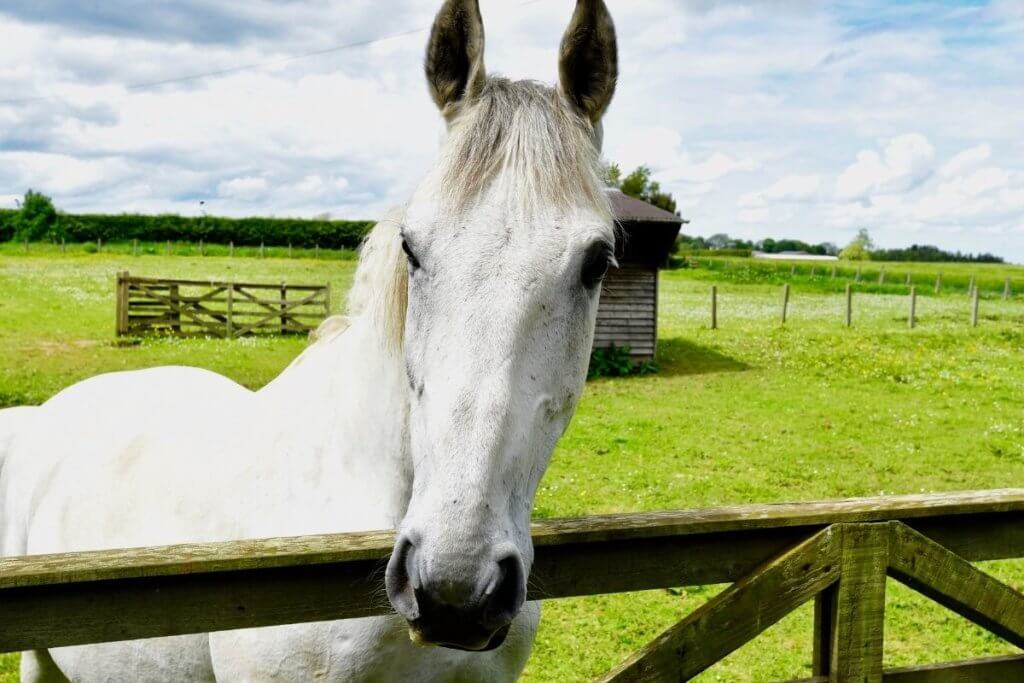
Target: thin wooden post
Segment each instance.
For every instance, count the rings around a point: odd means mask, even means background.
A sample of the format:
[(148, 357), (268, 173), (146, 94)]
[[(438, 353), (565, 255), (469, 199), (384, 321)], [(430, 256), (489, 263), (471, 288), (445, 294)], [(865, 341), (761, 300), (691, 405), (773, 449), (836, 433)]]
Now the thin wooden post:
[(29, 242), (27, 238), (26, 238), (23, 243), (24, 251), (25, 253), (29, 253)]
[(233, 258), (234, 256), (234, 243), (232, 239), (229, 243), (229, 258)]
[(835, 682), (882, 683), (885, 594), (889, 552), (889, 525), (879, 524), (842, 524), (842, 572), (837, 589), (834, 632), (831, 655), (830, 680)]
[(293, 243), (289, 242), (288, 247), (288, 257), (290, 260), (293, 256), (293, 249), (292, 244)]
[(260, 250), (260, 259), (265, 258), (265, 246), (264, 242), (261, 241)]
[(884, 266), (880, 269), (878, 285), (884, 285), (885, 283), (886, 276), (886, 272)]
[(974, 288), (972, 295), (972, 310), (971, 319), (973, 327), (977, 327), (979, 319), (979, 293), (977, 288)]
[(285, 282), (282, 280), (280, 287), (280, 294), (281, 316), (280, 322), (281, 328), (281, 334), (284, 335), (287, 333), (287, 323), (288, 319), (287, 308), (287, 288)]
[(123, 336), (127, 334), (129, 292), (127, 279), (129, 275), (127, 271), (117, 273), (116, 298), (116, 336)]
[(912, 276), (910, 272), (908, 272), (906, 276), (906, 285), (911, 287), (912, 283)]
[(166, 255), (169, 256), (172, 254), (172, 250), (171, 241), (167, 239), (165, 248), (166, 252)]
[(102, 250), (102, 240), (101, 238), (97, 238), (97, 253), (100, 253)]
[(200, 256), (205, 256), (204, 247), (204, 242), (201, 238), (199, 241), (199, 252)]
[(315, 259), (319, 260), (320, 256), (320, 248), (318, 242), (315, 246)]
[(226, 336), (229, 340), (234, 337), (233, 304), (233, 296), (235, 287), (235, 283), (233, 281), (228, 284), (226, 295)]
[(1004, 283), (1003, 300), (1009, 300), (1012, 294), (1011, 281), (1009, 277), (1007, 277)]
[(331, 306), (332, 292), (330, 282), (325, 286), (324, 297), (324, 317), (325, 319), (330, 316), (331, 312)]
[(836, 600), (837, 594), (836, 585), (827, 588), (815, 597), (812, 660), (812, 674), (816, 677), (828, 677), (830, 673), (835, 625)]
[(718, 324), (718, 315), (717, 317), (718, 307), (717, 303), (718, 299), (718, 290), (717, 285), (713, 285), (711, 289), (711, 330), (717, 330)]
[(61, 253), (64, 254), (66, 253), (66, 239), (62, 237), (61, 242)]
[(133, 239), (133, 248), (132, 255), (136, 258), (139, 254), (138, 249), (138, 239), (136, 238), (137, 239)]
[(860, 282), (862, 278), (862, 266), (858, 266), (856, 273), (855, 280), (855, 282)]
[(813, 266), (812, 264), (811, 274), (810, 272), (810, 277), (813, 278), (816, 276), (816, 266)]
[(180, 289), (178, 284), (171, 284), (169, 290), (169, 298), (171, 302), (171, 318), (172, 322), (171, 326), (172, 332), (181, 333), (181, 308)]
[(836, 279), (837, 273), (837, 269), (836, 265), (832, 265), (831, 272), (831, 278), (832, 280)]
[(796, 273), (796, 266), (794, 263), (791, 268), (791, 277), (795, 277)]
[(845, 299), (846, 301), (845, 324), (848, 328), (852, 326), (852, 284), (847, 283), (846, 288), (846, 295)]
[(970, 279), (969, 284), (968, 296), (973, 297), (975, 292), (977, 288), (976, 280), (976, 276), (972, 275)]
[(940, 294), (942, 289), (942, 272), (938, 272), (936, 277), (935, 290), (935, 294)]
[(784, 285), (783, 294), (782, 313), (781, 318), (782, 324), (786, 324), (788, 315), (788, 308), (790, 297), (790, 293), (791, 289), (788, 283)]
[(910, 293), (910, 307), (908, 321), (908, 325), (910, 329), (914, 329), (916, 324), (916, 314), (917, 292), (917, 288), (912, 285)]

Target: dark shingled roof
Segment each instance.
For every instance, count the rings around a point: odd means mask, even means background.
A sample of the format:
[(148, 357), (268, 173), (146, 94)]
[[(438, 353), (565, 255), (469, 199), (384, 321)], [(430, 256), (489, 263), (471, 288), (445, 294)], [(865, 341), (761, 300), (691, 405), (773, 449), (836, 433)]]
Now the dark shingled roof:
[(676, 215), (638, 199), (631, 197), (616, 189), (607, 189), (614, 210), (616, 219), (621, 222), (626, 221), (631, 221), (651, 223), (669, 223), (680, 225), (688, 222)]

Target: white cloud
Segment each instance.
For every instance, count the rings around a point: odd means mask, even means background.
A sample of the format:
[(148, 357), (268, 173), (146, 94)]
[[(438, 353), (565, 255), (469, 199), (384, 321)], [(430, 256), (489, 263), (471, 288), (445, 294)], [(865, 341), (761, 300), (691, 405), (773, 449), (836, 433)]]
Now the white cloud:
[(841, 199), (853, 199), (862, 198), (872, 193), (883, 193), (903, 190), (928, 172), (936, 151), (927, 138), (917, 132), (893, 138), (886, 143), (881, 154), (874, 150), (865, 150), (858, 153), (856, 161), (839, 176), (836, 186), (836, 194)]
[(821, 183), (820, 177), (816, 175), (791, 175), (781, 179), (763, 191), (743, 194), (738, 203), (740, 207), (753, 207), (764, 206), (767, 202), (790, 201), (806, 201), (816, 196)]
[(944, 177), (952, 177), (985, 161), (991, 156), (991, 145), (987, 143), (983, 143), (969, 148), (959, 153), (953, 157), (942, 166), (939, 172)]
[(222, 197), (226, 197), (245, 200), (252, 200), (260, 198), (266, 193), (268, 186), (267, 179), (260, 177), (241, 177), (221, 182), (218, 186), (218, 192)]

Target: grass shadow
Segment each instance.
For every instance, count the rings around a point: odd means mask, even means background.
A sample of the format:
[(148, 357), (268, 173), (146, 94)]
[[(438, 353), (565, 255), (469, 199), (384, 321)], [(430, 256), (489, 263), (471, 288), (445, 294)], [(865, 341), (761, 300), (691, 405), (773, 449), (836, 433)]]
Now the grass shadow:
[(712, 349), (681, 338), (658, 339), (657, 363), (660, 367), (659, 374), (665, 376), (688, 376), (717, 373), (742, 372), (751, 369), (751, 366)]

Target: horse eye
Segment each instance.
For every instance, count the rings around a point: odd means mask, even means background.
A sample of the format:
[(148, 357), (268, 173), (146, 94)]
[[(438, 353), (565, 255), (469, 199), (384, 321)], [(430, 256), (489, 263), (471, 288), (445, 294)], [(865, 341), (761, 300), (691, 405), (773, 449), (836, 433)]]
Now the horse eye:
[(610, 246), (604, 243), (596, 243), (589, 248), (584, 260), (581, 276), (581, 280), (584, 287), (589, 290), (593, 290), (601, 284), (614, 260), (614, 255)]
[(419, 268), (420, 264), (418, 260), (412, 251), (407, 242), (403, 238), (402, 246), (403, 250), (407, 257), (411, 266), (414, 270)]

